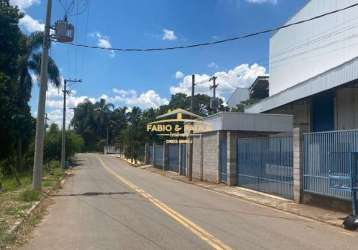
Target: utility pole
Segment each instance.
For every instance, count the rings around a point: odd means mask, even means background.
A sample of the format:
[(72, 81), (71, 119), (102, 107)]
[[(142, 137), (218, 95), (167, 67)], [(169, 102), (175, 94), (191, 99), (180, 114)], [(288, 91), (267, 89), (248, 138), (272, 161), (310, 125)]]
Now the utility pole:
[(192, 85), (191, 100), (191, 112), (194, 113), (194, 106), (195, 90), (195, 76), (193, 73), (192, 78)]
[(216, 89), (219, 85), (220, 84), (216, 84), (217, 77), (215, 76), (214, 76), (208, 81), (213, 81), (213, 85), (210, 86), (210, 90), (213, 90), (213, 97), (215, 100), (216, 96)]
[(66, 97), (69, 92), (67, 89), (67, 83), (69, 82), (78, 83), (82, 81), (80, 80), (76, 80), (66, 79), (64, 80), (63, 99), (63, 112), (62, 131), (62, 136), (61, 155), (61, 167), (63, 168), (67, 167), (65, 166), (66, 156)]
[(47, 8), (45, 25), (45, 29), (43, 41), (43, 48), (41, 60), (40, 83), (40, 91), (39, 96), (37, 116), (36, 127), (35, 147), (34, 158), (33, 175), (32, 190), (41, 190), (41, 184), (43, 164), (44, 133), (45, 113), (46, 96), (48, 77), (48, 57), (50, 42), (50, 32), (51, 18), (52, 4), (52, 0), (47, 0)]
[[(189, 138), (189, 160), (188, 173), (188, 177), (189, 181), (192, 181), (192, 174), (193, 156), (193, 131), (191, 128)], [(191, 105), (191, 112), (194, 113), (194, 107), (195, 89), (195, 76), (193, 73), (192, 78), (192, 88)]]
[(211, 105), (212, 107), (211, 108), (215, 111), (213, 112), (217, 112), (217, 108), (216, 95), (216, 89), (219, 85), (220, 84), (216, 84), (217, 77), (215, 76), (214, 76), (208, 81), (213, 81), (213, 85), (210, 86), (210, 90), (213, 90), (213, 99), (211, 103), (213, 105)]

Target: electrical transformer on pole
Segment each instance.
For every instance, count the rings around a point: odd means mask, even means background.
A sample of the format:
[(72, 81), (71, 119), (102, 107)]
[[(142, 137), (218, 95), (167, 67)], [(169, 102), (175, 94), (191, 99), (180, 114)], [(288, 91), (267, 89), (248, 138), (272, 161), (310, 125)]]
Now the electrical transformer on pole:
[[(36, 125), (35, 147), (33, 173), (32, 190), (41, 190), (43, 167), (44, 136), (45, 132), (45, 117), (46, 95), (48, 79), (48, 57), (50, 45), (51, 14), (52, 8), (52, 0), (48, 0), (47, 3), (45, 25), (44, 35), (43, 42), (43, 48), (41, 60), (40, 85), (38, 105)], [(55, 27), (55, 31), (56, 40), (62, 42), (69, 42), (73, 41), (74, 31), (73, 25), (67, 23), (66, 17), (64, 21), (57, 22)], [(67, 32), (59, 33), (60, 30)]]

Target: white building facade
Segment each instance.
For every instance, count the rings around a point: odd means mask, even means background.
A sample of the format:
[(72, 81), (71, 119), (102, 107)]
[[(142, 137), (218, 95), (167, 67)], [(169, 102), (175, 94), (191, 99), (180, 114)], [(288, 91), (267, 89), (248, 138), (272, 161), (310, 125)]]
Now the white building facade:
[[(282, 29), (271, 36), (270, 43), (270, 76), (269, 97), (245, 110), (249, 113), (274, 113), (293, 114), (295, 118), (295, 126), (300, 127), (305, 131), (321, 131), (358, 128), (358, 90), (357, 86), (358, 72), (358, 6), (353, 8), (312, 21)], [(290, 24), (355, 4), (357, 0), (311, 0), (286, 23)]]

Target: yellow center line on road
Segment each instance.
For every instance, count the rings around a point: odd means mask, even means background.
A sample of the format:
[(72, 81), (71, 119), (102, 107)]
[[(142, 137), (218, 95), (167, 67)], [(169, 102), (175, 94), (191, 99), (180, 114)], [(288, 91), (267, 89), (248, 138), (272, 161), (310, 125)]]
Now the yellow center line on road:
[(231, 250), (232, 248), (227, 245), (205, 230), (188, 219), (165, 204), (145, 191), (126, 179), (115, 172), (105, 164), (101, 158), (97, 157), (104, 169), (135, 191), (143, 197), (145, 198), (168, 215), (173, 219), (188, 229), (197, 236), (208, 244), (215, 249), (220, 250)]

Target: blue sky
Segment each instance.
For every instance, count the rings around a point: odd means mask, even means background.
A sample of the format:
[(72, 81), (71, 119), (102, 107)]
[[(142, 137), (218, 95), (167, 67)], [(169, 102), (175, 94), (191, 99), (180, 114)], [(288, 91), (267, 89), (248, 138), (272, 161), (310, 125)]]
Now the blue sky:
[[(210, 47), (173, 51), (145, 53), (124, 53), (73, 47), (61, 44), (52, 44), (51, 55), (56, 61), (64, 78), (81, 78), (83, 83), (72, 86), (74, 92), (69, 98), (68, 104), (70, 108), (87, 98), (97, 100), (102, 97), (118, 106), (139, 106), (143, 108), (153, 107), (166, 103), (172, 93), (189, 91), (191, 74), (197, 74), (198, 81), (204, 81), (214, 74), (219, 77), (218, 94), (227, 99), (236, 87), (250, 85), (257, 75), (269, 73), (268, 62), (269, 34), (243, 40)], [(84, 13), (68, 18), (76, 27), (76, 43), (111, 47), (132, 48), (163, 47), (194, 43), (226, 38), (245, 33), (250, 33), (270, 27), (281, 25), (300, 8), (305, 4), (308, 0), (105, 0), (86, 0), (89, 4)], [(21, 28), (26, 32), (43, 29), (46, 0), (11, 0), (12, 4), (17, 4), (26, 14), (21, 23)], [(57, 90), (50, 87), (47, 100), (47, 111), (52, 122), (58, 122), (61, 117), (61, 100)], [(53, 10), (52, 23), (63, 17), (65, 12), (58, 0), (53, 0)], [(31, 103), (33, 114), (36, 116), (38, 90), (35, 86)], [(210, 94), (208, 87), (209, 83), (204, 83), (197, 87), (199, 92)], [(66, 7), (73, 0), (61, 0)], [(80, 5), (83, 0), (75, 0)], [(72, 116), (71, 110), (68, 119)]]

